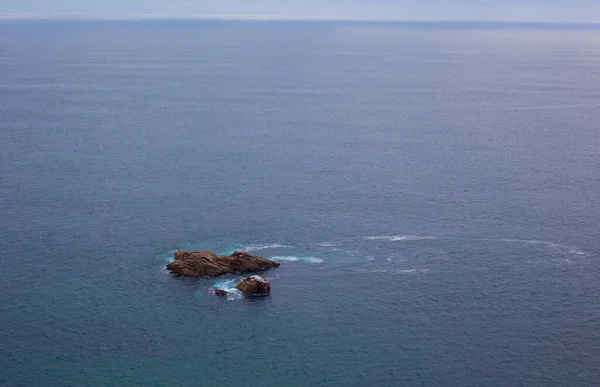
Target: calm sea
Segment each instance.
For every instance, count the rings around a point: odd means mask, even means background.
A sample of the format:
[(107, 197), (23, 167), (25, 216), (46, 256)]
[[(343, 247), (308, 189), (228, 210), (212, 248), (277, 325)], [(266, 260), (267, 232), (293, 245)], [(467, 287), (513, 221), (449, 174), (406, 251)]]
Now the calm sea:
[[(600, 30), (557, 27), (298, 22), (54, 22), (0, 22), (0, 386), (599, 386), (600, 380)], [(219, 299), (210, 293), (211, 286), (230, 287), (238, 277), (193, 280), (172, 278), (163, 268), (177, 248), (225, 251), (243, 249), (284, 262), (280, 268), (264, 274), (273, 282), (269, 300)]]

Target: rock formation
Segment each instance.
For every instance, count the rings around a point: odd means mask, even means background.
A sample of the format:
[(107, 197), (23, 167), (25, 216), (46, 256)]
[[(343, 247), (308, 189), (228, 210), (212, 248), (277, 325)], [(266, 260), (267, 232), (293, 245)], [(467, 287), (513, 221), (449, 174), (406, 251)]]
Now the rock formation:
[(216, 296), (227, 296), (231, 293), (227, 291), (222, 289), (215, 289), (214, 291)]
[(177, 276), (190, 277), (214, 277), (226, 274), (256, 272), (280, 266), (280, 263), (267, 259), (243, 252), (237, 251), (230, 255), (226, 256), (220, 256), (208, 251), (195, 252), (189, 251), (177, 251), (174, 255), (175, 260), (165, 267), (172, 273)]
[(254, 275), (244, 279), (236, 285), (236, 289), (240, 291), (246, 296), (251, 296), (249, 297), (258, 296), (266, 296), (270, 294), (270, 282), (262, 277)]

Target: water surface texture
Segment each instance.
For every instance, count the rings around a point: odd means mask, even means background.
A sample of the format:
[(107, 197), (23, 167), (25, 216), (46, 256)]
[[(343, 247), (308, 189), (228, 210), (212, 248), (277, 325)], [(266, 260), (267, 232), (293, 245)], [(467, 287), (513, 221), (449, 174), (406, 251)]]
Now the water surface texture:
[[(0, 386), (19, 386), (597, 386), (600, 381), (600, 237), (600, 30), (502, 27), (498, 28), (388, 24), (275, 22), (5, 23), (0, 24), (0, 328)], [(274, 289), (270, 299), (215, 298), (210, 287), (231, 288), (239, 276), (202, 280), (172, 278), (163, 268), (178, 248), (209, 249), (223, 254), (240, 248), (283, 262), (281, 267), (266, 274)]]

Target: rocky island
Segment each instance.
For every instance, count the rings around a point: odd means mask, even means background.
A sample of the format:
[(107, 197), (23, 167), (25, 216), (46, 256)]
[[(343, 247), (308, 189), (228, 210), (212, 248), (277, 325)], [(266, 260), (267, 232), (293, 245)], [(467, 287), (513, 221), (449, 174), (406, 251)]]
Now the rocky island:
[(165, 267), (173, 274), (177, 276), (190, 277), (214, 277), (234, 273), (244, 273), (257, 272), (280, 266), (279, 262), (274, 261), (244, 252), (236, 251), (230, 255), (220, 256), (209, 251), (177, 251), (174, 255), (174, 260)]

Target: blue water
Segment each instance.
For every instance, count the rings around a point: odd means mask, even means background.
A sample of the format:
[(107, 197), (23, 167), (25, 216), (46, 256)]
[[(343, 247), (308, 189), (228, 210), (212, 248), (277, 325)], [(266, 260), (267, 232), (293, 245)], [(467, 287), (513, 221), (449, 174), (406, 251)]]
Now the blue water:
[[(0, 25), (0, 257), (0, 386), (597, 386), (600, 381), (600, 237), (600, 31), (592, 29), (450, 27), (394, 24), (239, 22), (146, 23), (5, 22)], [(273, 282), (269, 299), (216, 298), (210, 287), (230, 288), (239, 276), (211, 279), (176, 279), (163, 270), (175, 249), (208, 249), (222, 253), (242, 248), (283, 262), (281, 267), (265, 274)]]

